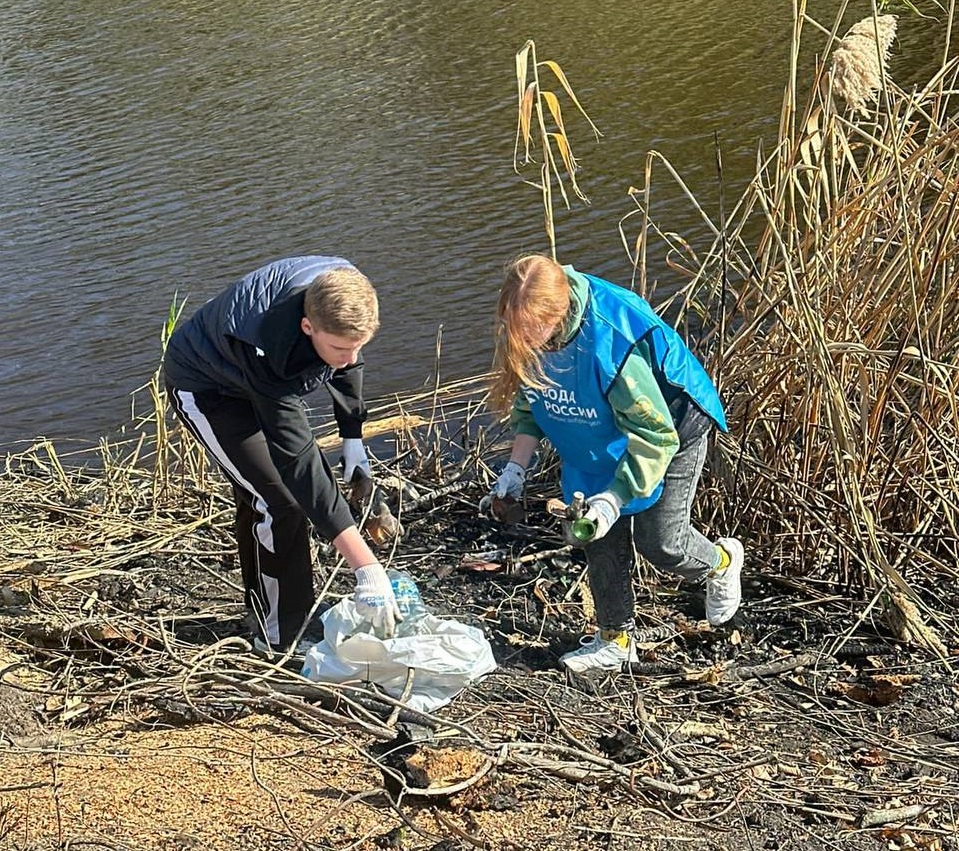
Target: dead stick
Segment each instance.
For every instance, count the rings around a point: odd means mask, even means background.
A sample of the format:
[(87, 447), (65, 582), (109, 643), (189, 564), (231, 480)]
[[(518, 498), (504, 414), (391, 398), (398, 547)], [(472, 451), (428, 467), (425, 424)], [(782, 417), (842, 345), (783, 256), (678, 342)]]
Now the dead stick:
[(731, 679), (743, 679), (760, 678), (768, 676), (773, 676), (802, 667), (810, 667), (830, 657), (815, 653), (808, 653), (761, 665), (736, 668), (729, 668), (724, 674)]
[[(584, 580), (588, 570), (588, 566), (583, 568), (575, 582), (569, 588), (563, 598), (563, 602), (568, 602)], [(567, 551), (572, 549), (569, 545), (563, 549)]]
[(664, 782), (636, 773), (613, 761), (576, 748), (549, 743), (534, 743), (513, 742), (507, 743), (509, 753), (535, 752), (559, 754), (571, 756), (579, 761), (602, 767), (611, 772), (618, 775), (632, 788), (635, 783), (678, 797), (694, 795), (700, 790), (700, 785), (696, 782), (680, 785)]
[(542, 551), (521, 556), (514, 560), (514, 564), (523, 564), (538, 560), (566, 554), (572, 551), (572, 546), (565, 546), (557, 549)]
[(765, 755), (758, 758), (729, 766), (700, 773), (693, 774), (687, 773), (687, 780), (701, 783), (705, 780), (724, 775), (744, 771), (757, 766), (768, 764), (774, 761), (773, 755)]
[(409, 697), (412, 689), (415, 673), (415, 668), (408, 667), (406, 680), (403, 691), (399, 699), (400, 703), (395, 706), (386, 722), (386, 726), (390, 728), (394, 727), (401, 711), (402, 707), (400, 704), (405, 704)]
[(866, 812), (860, 817), (859, 824), (861, 828), (869, 828), (884, 825), (895, 822), (907, 823), (921, 815), (929, 808), (924, 805), (919, 804), (903, 807), (870, 811)]
[(637, 695), (634, 701), (635, 714), (641, 725), (640, 733), (653, 745), (656, 753), (673, 767), (681, 777), (688, 780), (691, 773), (687, 766), (671, 754), (664, 740), (651, 722), (645, 709), (645, 705), (641, 695)]
[(431, 503), (444, 496), (452, 494), (462, 490), (471, 485), (473, 483), (465, 479), (438, 488), (428, 493), (418, 497), (401, 499), (401, 504), (404, 511), (411, 511), (425, 504)]

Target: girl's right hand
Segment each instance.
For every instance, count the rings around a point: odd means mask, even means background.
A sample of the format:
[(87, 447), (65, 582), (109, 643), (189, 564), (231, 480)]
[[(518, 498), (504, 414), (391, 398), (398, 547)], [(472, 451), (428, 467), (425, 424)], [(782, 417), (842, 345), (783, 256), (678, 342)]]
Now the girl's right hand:
[(479, 506), (482, 513), (488, 511), (494, 497), (505, 498), (509, 497), (515, 500), (521, 499), (525, 483), (525, 468), (513, 461), (509, 461), (504, 467), (490, 493), (482, 499)]

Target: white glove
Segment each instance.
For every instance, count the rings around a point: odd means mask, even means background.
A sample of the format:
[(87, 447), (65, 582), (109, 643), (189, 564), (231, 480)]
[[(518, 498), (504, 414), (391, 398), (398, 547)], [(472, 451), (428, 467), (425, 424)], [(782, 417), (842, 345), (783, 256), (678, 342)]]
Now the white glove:
[(402, 619), (390, 580), (381, 564), (374, 563), (357, 568), (355, 572), (356, 584), (354, 595), (354, 601), (358, 615), (371, 623), (376, 633), (385, 638), (393, 637), (396, 623)]
[(508, 497), (518, 500), (522, 497), (525, 481), (525, 468), (513, 461), (509, 461), (504, 467), (490, 493), (481, 500), (480, 507), (481, 512), (488, 511), (493, 497), (504, 498)]
[(622, 502), (616, 494), (610, 491), (603, 491), (587, 499), (587, 509), (583, 517), (596, 524), (596, 531), (591, 541), (595, 541), (605, 536), (620, 517)]
[(343, 470), (342, 474), (344, 482), (350, 483), (354, 473), (358, 468), (367, 478), (372, 478), (371, 468), (363, 442), (361, 438), (344, 438), (342, 444)]

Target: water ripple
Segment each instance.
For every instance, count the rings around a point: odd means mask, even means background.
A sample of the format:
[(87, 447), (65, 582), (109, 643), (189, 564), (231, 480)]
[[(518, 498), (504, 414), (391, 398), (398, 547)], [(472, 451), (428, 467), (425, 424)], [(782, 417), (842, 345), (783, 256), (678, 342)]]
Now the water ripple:
[[(130, 393), (148, 378), (159, 358), (159, 330), (175, 292), (189, 297), (188, 311), (257, 264), (288, 254), (314, 251), (347, 255), (376, 282), (383, 306), (383, 330), (369, 348), (371, 393), (398, 392), (421, 385), (432, 374), (436, 331), (443, 326), (443, 371), (449, 377), (477, 373), (490, 363), (492, 305), (504, 260), (520, 251), (546, 248), (538, 193), (512, 172), (515, 107), (514, 52), (533, 34), (541, 57), (559, 60), (605, 137), (598, 144), (570, 105), (566, 117), (592, 206), (557, 212), (558, 239), (565, 259), (616, 278), (630, 275), (615, 226), (632, 205), (625, 190), (641, 181), (646, 151), (656, 147), (672, 160), (707, 204), (714, 193), (712, 134), (722, 133), (730, 182), (744, 182), (761, 136), (775, 131), (789, 24), (775, 17), (778, 4), (707, 0), (690, 16), (683, 4), (654, 0), (628, 8), (603, 0), (588, 5), (562, 0), (548, 6), (528, 0), (445, 6), (377, 0), (355, 5), (306, 0), (241, 0), (219, 5), (187, 0), (57, 0), (8, 8), (0, 19), (0, 166), (5, 181), (0, 206), (0, 444), (41, 434), (92, 438), (127, 420)], [(673, 186), (663, 182), (655, 207), (675, 231), (698, 235), (703, 226)]]

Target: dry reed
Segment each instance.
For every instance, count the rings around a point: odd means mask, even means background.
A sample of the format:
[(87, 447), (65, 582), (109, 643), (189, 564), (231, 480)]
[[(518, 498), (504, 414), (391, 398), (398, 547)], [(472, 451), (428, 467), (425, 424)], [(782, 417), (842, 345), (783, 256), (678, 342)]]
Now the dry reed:
[[(716, 238), (707, 255), (692, 266), (690, 283), (673, 298), (706, 325), (703, 353), (713, 374), (721, 374), (733, 432), (720, 440), (713, 471), (724, 480), (723, 497), (703, 500), (716, 528), (738, 530), (750, 543), (753, 563), (771, 570), (817, 578), (868, 595), (887, 589), (912, 596), (923, 585), (926, 615), (936, 608), (936, 588), (959, 579), (959, 404), (959, 303), (955, 291), (959, 237), (959, 134), (952, 102), (958, 64), (948, 61), (925, 86), (910, 95), (897, 88), (881, 70), (896, 28), (889, 15), (856, 24), (835, 52), (834, 86), (857, 108), (881, 86), (881, 109), (864, 124), (840, 110), (829, 96), (825, 63), (817, 64), (804, 110), (798, 111), (799, 82), (794, 74), (786, 91), (778, 141), (771, 157), (758, 157), (756, 175), (728, 220), (717, 224), (697, 205)], [(664, 233), (650, 224), (648, 212), (653, 165), (666, 160), (654, 151), (649, 156), (645, 187), (631, 192), (637, 208), (620, 223), (644, 287), (649, 234)], [(640, 237), (631, 242), (627, 236), (633, 215), (643, 216)], [(800, 3), (795, 50), (807, 15)], [(895, 594), (883, 594), (879, 601), (894, 606)]]

